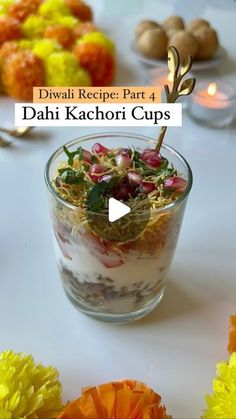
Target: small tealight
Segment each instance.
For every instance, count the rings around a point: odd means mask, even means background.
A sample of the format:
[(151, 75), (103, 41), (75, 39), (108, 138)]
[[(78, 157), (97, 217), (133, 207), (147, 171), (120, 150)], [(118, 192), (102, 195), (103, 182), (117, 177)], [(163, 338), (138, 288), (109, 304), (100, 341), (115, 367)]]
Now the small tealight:
[(224, 127), (230, 124), (233, 120), (236, 114), (235, 104), (236, 102), (235, 89), (230, 84), (223, 82), (199, 82), (192, 96), (189, 107), (189, 113), (192, 118), (198, 122), (200, 122), (212, 127)]

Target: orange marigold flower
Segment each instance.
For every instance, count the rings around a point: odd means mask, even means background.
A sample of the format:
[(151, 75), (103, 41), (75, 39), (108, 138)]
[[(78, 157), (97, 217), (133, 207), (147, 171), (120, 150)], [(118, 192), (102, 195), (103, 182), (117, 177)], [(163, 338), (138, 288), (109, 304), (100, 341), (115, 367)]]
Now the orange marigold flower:
[(82, 22), (77, 25), (74, 30), (75, 37), (78, 38), (79, 38), (85, 34), (91, 32), (97, 31), (97, 29), (95, 25), (91, 22), (87, 21), (89, 22)]
[(56, 40), (63, 48), (67, 49), (71, 48), (74, 43), (75, 38), (72, 29), (66, 26), (62, 25), (52, 25), (47, 28), (44, 33), (44, 37), (47, 38)]
[(79, 20), (84, 21), (91, 21), (93, 18), (92, 9), (86, 4), (83, 1), (79, 0), (65, 0), (65, 2), (71, 10), (72, 12)]
[(228, 350), (230, 354), (234, 352), (236, 352), (236, 314), (235, 314), (230, 317), (230, 328), (229, 335)]
[(3, 62), (2, 69), (2, 82), (4, 90), (7, 94), (16, 98), (24, 100), (32, 100), (34, 86), (42, 86), (45, 84), (44, 75), (44, 71), (43, 62), (37, 57), (29, 51), (19, 51), (12, 54)]
[(34, 14), (35, 14), (39, 7), (41, 3), (41, 0), (21, 0), (12, 4), (9, 8), (9, 14), (10, 16), (15, 18), (21, 22), (25, 20), (29, 15)]
[(19, 46), (18, 46), (17, 42), (13, 41), (8, 41), (10, 42), (6, 42), (1, 46), (0, 51), (0, 60), (1, 62), (5, 60), (12, 54), (18, 51), (19, 50)]
[(92, 86), (105, 86), (109, 85), (113, 82), (115, 70), (115, 60), (113, 56), (109, 53), (103, 45), (92, 43), (83, 43), (76, 45), (74, 52), (81, 66), (89, 72), (92, 79)]
[(21, 37), (21, 30), (19, 22), (15, 19), (11, 17), (7, 16), (3, 16), (1, 17), (0, 18), (0, 44), (1, 46), (4, 42), (13, 40), (18, 39)]
[(116, 418), (123, 419), (132, 419), (136, 418), (141, 419), (171, 419), (171, 416), (167, 415), (165, 406), (161, 405), (161, 397), (150, 388), (141, 382), (130, 380), (126, 380), (121, 382), (113, 382), (97, 386), (98, 387), (90, 387), (82, 391), (82, 396), (77, 400), (70, 402), (60, 414), (57, 419), (89, 419), (93, 418), (102, 419), (112, 419)]

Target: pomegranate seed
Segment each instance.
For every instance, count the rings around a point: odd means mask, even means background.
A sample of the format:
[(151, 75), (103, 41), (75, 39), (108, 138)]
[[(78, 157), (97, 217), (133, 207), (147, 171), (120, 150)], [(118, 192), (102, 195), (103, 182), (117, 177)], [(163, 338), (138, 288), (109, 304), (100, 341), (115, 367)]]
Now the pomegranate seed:
[(155, 155), (153, 155), (147, 158), (145, 162), (150, 166), (154, 168), (158, 168), (160, 165), (161, 167), (162, 161), (161, 157), (157, 154)]
[(103, 265), (107, 268), (114, 268), (119, 266), (125, 263), (124, 262), (118, 255), (113, 257), (114, 256), (108, 255), (102, 255), (98, 253), (94, 253), (94, 257), (95, 255)]
[(162, 159), (155, 149), (145, 149), (141, 155), (141, 161), (142, 159), (145, 163), (153, 168), (155, 168), (159, 167), (162, 163)]
[(92, 162), (92, 155), (89, 151), (85, 150), (83, 150), (83, 158), (84, 162), (89, 163), (87, 164), (91, 164)]
[(105, 147), (99, 143), (95, 143), (92, 147), (92, 151), (97, 154), (100, 154), (105, 156), (106, 155), (109, 153), (109, 149)]
[(128, 180), (129, 184), (134, 185), (138, 185), (142, 182), (142, 178), (141, 174), (136, 171), (129, 171), (127, 175)]
[(131, 154), (129, 149), (121, 149), (115, 157), (115, 159), (117, 166), (121, 169), (126, 169), (130, 166), (131, 162)]
[(125, 201), (129, 199), (131, 197), (129, 196), (134, 196), (136, 191), (136, 187), (127, 184), (124, 184), (120, 185), (119, 189), (116, 190), (114, 194), (114, 197), (119, 200), (123, 200)]
[(99, 178), (99, 182), (103, 182), (101, 181), (108, 183), (109, 183), (112, 178), (112, 175), (107, 174), (109, 175), (104, 175)]
[(89, 171), (91, 180), (95, 181), (93, 182), (98, 182), (100, 179), (102, 174), (104, 173), (105, 169), (101, 164), (95, 164), (91, 166)]
[(155, 184), (151, 182), (144, 182), (146, 181), (142, 182), (140, 186), (139, 187), (140, 192), (147, 194), (148, 194), (154, 191), (156, 188)]
[(186, 188), (187, 184), (187, 182), (184, 178), (177, 176), (167, 179), (164, 183), (164, 187), (168, 189), (174, 190), (179, 192), (183, 192)]
[(151, 155), (156, 154), (156, 150), (155, 149), (151, 149), (147, 148), (149, 149), (145, 149), (140, 156), (140, 159), (144, 161), (145, 161), (145, 159)]

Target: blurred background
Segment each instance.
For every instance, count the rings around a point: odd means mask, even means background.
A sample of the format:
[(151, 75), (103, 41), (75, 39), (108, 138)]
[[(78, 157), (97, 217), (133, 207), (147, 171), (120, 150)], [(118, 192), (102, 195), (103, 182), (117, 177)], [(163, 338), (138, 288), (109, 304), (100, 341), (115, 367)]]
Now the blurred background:
[[(117, 1), (107, 0), (90, 0), (90, 4), (94, 7), (97, 12), (95, 16), (99, 24), (103, 26), (116, 41), (118, 50), (122, 57), (122, 61), (129, 64), (131, 60), (129, 48), (135, 27), (140, 20), (147, 19), (151, 19), (160, 22), (172, 15), (180, 15), (187, 21), (200, 17), (209, 20), (213, 27), (217, 30), (221, 44), (227, 49), (227, 59), (216, 69), (214, 69), (214, 75), (228, 74), (231, 81), (236, 84), (236, 64), (235, 60), (236, 54), (236, 43), (232, 41), (236, 34), (235, 20), (236, 18), (236, 0), (199, 0), (195, 1), (183, 0), (121, 0)], [(140, 68), (134, 64), (132, 73), (120, 71), (117, 76), (117, 84), (124, 83), (137, 84), (141, 75)], [(209, 75), (213, 73), (211, 69)]]

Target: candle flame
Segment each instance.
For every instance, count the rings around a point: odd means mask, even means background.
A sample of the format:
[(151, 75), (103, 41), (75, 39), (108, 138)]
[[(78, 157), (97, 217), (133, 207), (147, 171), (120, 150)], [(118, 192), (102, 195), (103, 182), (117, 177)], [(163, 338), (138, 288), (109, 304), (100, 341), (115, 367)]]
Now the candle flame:
[(215, 95), (217, 91), (217, 87), (216, 83), (210, 83), (207, 90), (209, 96), (213, 96)]
[(169, 82), (173, 82), (174, 81), (174, 77), (172, 73), (169, 73), (168, 76), (168, 80)]

